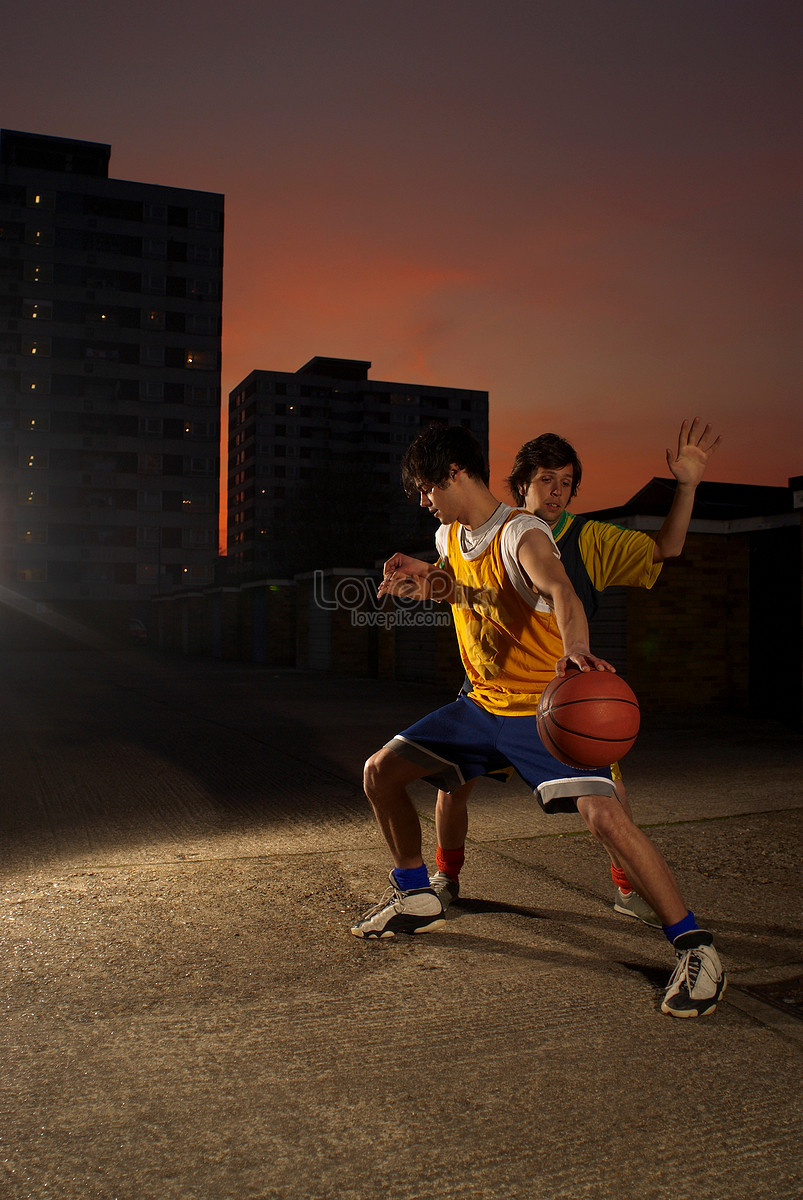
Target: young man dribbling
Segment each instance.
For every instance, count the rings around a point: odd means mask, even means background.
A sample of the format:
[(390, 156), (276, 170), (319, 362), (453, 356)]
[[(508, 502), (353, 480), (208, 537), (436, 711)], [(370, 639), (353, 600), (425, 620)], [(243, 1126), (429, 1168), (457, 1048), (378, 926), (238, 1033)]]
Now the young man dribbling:
[[(561, 561), (589, 619), (598, 611), (600, 594), (608, 587), (622, 586), (652, 589), (665, 561), (681, 555), (692, 514), (696, 490), (721, 439), (712, 435), (710, 424), (703, 425), (698, 418), (682, 421), (676, 451), (666, 450), (667, 465), (677, 482), (670, 509), (659, 530), (652, 534), (624, 528), (597, 519), (572, 516), (566, 506), (577, 493), (582, 476), (582, 464), (572, 444), (551, 432), (530, 440), (518, 450), (507, 485), (520, 506), (543, 520), (549, 527), (561, 555)], [(445, 909), (459, 896), (459, 877), (464, 861), (468, 825), (467, 804), (473, 782), (450, 792), (439, 789), (435, 815), (437, 839), (436, 870), (431, 881)], [(660, 928), (661, 921), (631, 885), (620, 863), (611, 859), (611, 875), (616, 888), (615, 911)], [(632, 817), (618, 763), (611, 767), (619, 801)]]
[(562, 675), (570, 661), (583, 670), (613, 670), (609, 663), (591, 654), (585, 612), (561, 565), (549, 527), (540, 519), (500, 503), (488, 489), (488, 466), (479, 443), (466, 428), (433, 425), (420, 433), (407, 451), (401, 467), (405, 487), (441, 522), (435, 538), (441, 561), (437, 566), (397, 554), (386, 562), (379, 594), (450, 601), (464, 668), (471, 684), (471, 697), (463, 696), (400, 733), (366, 761), (364, 788), (394, 861), (389, 892), (350, 930), (355, 936), (371, 938), (432, 931), (444, 926), (443, 907), (431, 884), (421, 851), (421, 824), (406, 787), (420, 777), (449, 791), (478, 776), (511, 763), (531, 788), (546, 812), (578, 811), (594, 834), (622, 864), (634, 886), (658, 914), (678, 959), (661, 1008), (674, 1016), (697, 1016), (713, 1011), (726, 983), (710, 932), (698, 928), (663, 857), (619, 803), (610, 770), (582, 771), (566, 767), (549, 755), (536, 734), (536, 700), (556, 671)]

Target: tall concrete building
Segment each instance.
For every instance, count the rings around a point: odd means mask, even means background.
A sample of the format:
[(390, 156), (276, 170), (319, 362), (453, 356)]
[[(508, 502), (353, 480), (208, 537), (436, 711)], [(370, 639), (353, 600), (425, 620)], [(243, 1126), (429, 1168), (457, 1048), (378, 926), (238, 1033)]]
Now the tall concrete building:
[(431, 547), (434, 531), (432, 518), (403, 495), (399, 471), (402, 455), (419, 430), (435, 419), (468, 426), (488, 451), (488, 392), (368, 379), (369, 361), (315, 357), (295, 372), (254, 370), (230, 393), (228, 451), (228, 557), (231, 571), (253, 577), (283, 575), (332, 566), (371, 566), (383, 555), (396, 550), (419, 551)]
[(0, 141), (0, 583), (16, 595), (100, 625), (118, 625), (129, 616), (147, 617), (150, 597), (156, 592), (211, 582), (217, 553), (223, 202), (220, 194), (108, 178), (110, 145), (1, 130)]

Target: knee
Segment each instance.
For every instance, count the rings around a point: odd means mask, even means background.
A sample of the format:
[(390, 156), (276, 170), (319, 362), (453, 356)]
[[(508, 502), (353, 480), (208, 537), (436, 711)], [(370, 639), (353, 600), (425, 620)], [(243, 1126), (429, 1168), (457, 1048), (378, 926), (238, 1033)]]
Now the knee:
[(364, 790), (368, 798), (372, 803), (381, 795), (394, 788), (400, 783), (404, 786), (404, 779), (399, 780), (399, 773), (402, 763), (397, 754), (384, 747), (369, 758), (364, 764), (363, 775)]
[(605, 797), (595, 797), (585, 799), (588, 801), (580, 811), (589, 829), (598, 840), (605, 842), (615, 841), (622, 831), (629, 820), (615, 796)]
[(445, 812), (452, 814), (459, 813), (467, 809), (467, 803), (472, 787), (472, 783), (465, 784), (451, 792), (447, 792), (441, 789), (438, 791), (437, 802), (437, 806)]
[(375, 793), (382, 773), (381, 760), (381, 751), (374, 754), (365, 761), (363, 772), (363, 781), (365, 793), (369, 798)]

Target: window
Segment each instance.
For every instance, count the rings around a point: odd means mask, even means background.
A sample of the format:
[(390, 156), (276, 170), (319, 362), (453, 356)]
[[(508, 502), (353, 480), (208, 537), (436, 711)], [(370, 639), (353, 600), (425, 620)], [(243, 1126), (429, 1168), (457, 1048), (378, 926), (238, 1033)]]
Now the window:
[(47, 573), (46, 566), (42, 565), (43, 566), (19, 568), (17, 572), (17, 579), (21, 582), (46, 582), (47, 578)]
[(201, 300), (217, 299), (219, 290), (217, 282), (212, 280), (188, 280), (189, 284), (188, 293), (190, 297)]
[(146, 382), (141, 385), (141, 395), (143, 400), (154, 401), (162, 401), (164, 394), (164, 384), (160, 381)]
[(138, 474), (161, 474), (162, 470), (162, 454), (140, 454), (138, 457)]
[(22, 316), (28, 319), (45, 320), (52, 320), (52, 305), (50, 301), (42, 301), (31, 299), (24, 299)]
[(33, 283), (53, 283), (53, 269), (52, 265), (46, 264), (38, 264), (27, 262), (24, 265), (24, 278), (26, 282)]
[(191, 209), (190, 214), (191, 226), (197, 229), (201, 229), (217, 231), (220, 227), (220, 214), (214, 211)]
[(218, 332), (218, 319), (216, 315), (212, 314), (195, 313), (190, 315), (187, 320), (186, 327), (187, 331), (192, 333), (213, 335)]
[(187, 584), (199, 585), (206, 584), (213, 582), (213, 567), (210, 565), (192, 565), (183, 567), (183, 581)]
[(185, 351), (185, 364), (187, 368), (204, 369), (215, 369), (217, 356), (214, 352), (193, 349)]
[(189, 261), (208, 264), (217, 263), (219, 259), (219, 249), (215, 246), (192, 243), (188, 245), (188, 253)]
[(33, 505), (37, 508), (43, 508), (47, 503), (47, 487), (22, 487), (18, 494), (20, 504), (28, 504)]
[(19, 527), (18, 532), (17, 539), (19, 543), (34, 544), (41, 544), (47, 542), (47, 525), (43, 524), (27, 524)]
[(36, 415), (30, 414), (26, 414), (21, 417), (21, 428), (26, 431), (35, 432), (47, 432), (50, 428), (50, 413), (41, 413)]
[(29, 393), (36, 393), (39, 395), (48, 395), (50, 392), (50, 380), (49, 376), (33, 376), (23, 375), (21, 381), (21, 391)]
[(188, 421), (188, 420), (184, 422), (184, 436), (190, 438), (200, 438), (205, 439), (217, 437), (217, 426), (211, 422)]
[(216, 533), (211, 530), (190, 529), (188, 532), (188, 546), (195, 548), (207, 547), (211, 546), (217, 542), (217, 538)]
[(206, 457), (190, 457), (186, 462), (186, 468), (185, 473), (193, 475), (209, 476), (214, 474), (215, 468), (215, 459)]
[(218, 389), (214, 387), (197, 386), (193, 385), (187, 388), (188, 397), (192, 402), (200, 404), (213, 404), (217, 403), (218, 395)]
[(34, 339), (23, 339), (21, 345), (21, 351), (23, 355), (42, 357), (49, 357), (51, 354), (51, 340), (48, 338), (38, 338)]
[(185, 493), (183, 497), (182, 506), (185, 511), (204, 512), (215, 511), (216, 507), (216, 498), (211, 494)]
[(162, 506), (162, 498), (161, 491), (149, 490), (138, 490), (137, 503), (138, 509), (146, 511), (160, 511)]

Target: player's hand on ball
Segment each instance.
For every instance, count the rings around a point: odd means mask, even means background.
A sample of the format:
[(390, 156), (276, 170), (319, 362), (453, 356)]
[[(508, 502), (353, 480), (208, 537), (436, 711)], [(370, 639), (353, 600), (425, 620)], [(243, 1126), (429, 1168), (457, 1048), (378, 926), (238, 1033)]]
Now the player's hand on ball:
[(616, 674), (616, 669), (610, 662), (585, 651), (571, 651), (556, 662), (556, 676), (563, 676), (569, 668), (576, 667), (583, 671), (607, 671)]

